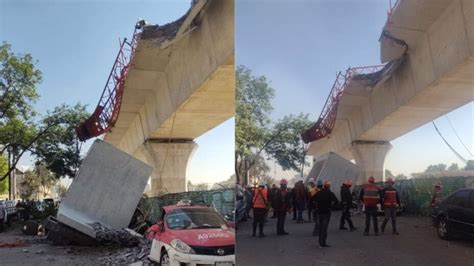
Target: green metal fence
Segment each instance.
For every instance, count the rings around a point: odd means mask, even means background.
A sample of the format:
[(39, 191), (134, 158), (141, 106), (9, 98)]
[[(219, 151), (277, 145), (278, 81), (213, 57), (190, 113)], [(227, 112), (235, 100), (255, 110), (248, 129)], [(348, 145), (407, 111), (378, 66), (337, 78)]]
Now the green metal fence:
[(200, 204), (212, 206), (223, 216), (227, 214), (231, 214), (234, 208), (234, 189), (229, 189), (202, 191), (196, 191), (177, 193), (167, 194), (158, 197), (142, 198), (139, 203), (139, 208), (147, 215), (149, 222), (155, 223), (160, 220), (162, 207), (175, 204), (181, 200), (190, 200), (194, 204)]
[[(427, 216), (430, 214), (431, 210), (430, 205), (434, 190), (434, 184), (437, 180), (441, 181), (443, 192), (443, 197), (447, 196), (458, 189), (474, 186), (474, 177), (446, 177), (436, 178), (429, 177), (425, 178), (416, 178), (405, 180), (399, 180), (395, 182), (394, 187), (398, 190), (402, 204), (404, 205), (404, 212), (411, 214), (415, 214)], [(356, 190), (357, 192), (361, 189), (357, 186)], [(377, 185), (383, 186), (382, 182)]]

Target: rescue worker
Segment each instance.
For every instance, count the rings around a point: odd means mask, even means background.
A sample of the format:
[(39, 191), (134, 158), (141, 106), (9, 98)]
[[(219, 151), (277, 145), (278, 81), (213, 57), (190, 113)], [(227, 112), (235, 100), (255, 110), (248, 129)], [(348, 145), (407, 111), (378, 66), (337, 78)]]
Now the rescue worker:
[(344, 181), (341, 187), (340, 193), (342, 205), (342, 213), (340, 221), (340, 225), (339, 229), (341, 230), (345, 230), (349, 229), (345, 227), (345, 222), (347, 221), (349, 228), (351, 232), (357, 229), (353, 224), (350, 214), (350, 210), (352, 206), (352, 195), (350, 189), (352, 185), (352, 180), (349, 179)]
[(365, 226), (364, 235), (367, 236), (369, 235), (370, 225), (370, 220), (372, 217), (374, 226), (374, 230), (376, 237), (378, 234), (377, 207), (380, 202), (380, 189), (375, 183), (375, 179), (372, 175), (368, 179), (368, 183), (361, 190), (360, 195), (360, 199), (363, 203), (365, 208), (366, 221)]
[[(273, 210), (273, 215), (269, 218), (277, 218), (274, 206), (275, 203), (274, 196), (271, 201), (271, 206)], [(278, 189), (276, 185), (274, 184), (272, 184), (271, 193), (271, 195), (276, 195), (276, 193)]]
[(253, 232), (252, 236), (255, 237), (256, 235), (257, 223), (259, 227), (259, 237), (265, 237), (263, 230), (264, 225), (268, 208), (269, 196), (269, 192), (265, 185), (264, 180), (260, 180), (259, 185), (254, 191), (252, 203), (253, 209)]
[(320, 248), (329, 247), (326, 242), (327, 236), (327, 232), (330, 219), (331, 215), (331, 211), (332, 207), (338, 204), (338, 201), (334, 193), (330, 191), (330, 187), (331, 183), (327, 180), (324, 184), (324, 188), (316, 194), (315, 199), (316, 200), (319, 224), (319, 236), (318, 240)]
[(443, 198), (443, 194), (441, 182), (439, 180), (435, 183), (434, 187), (434, 191), (433, 196), (431, 202), (431, 207), (433, 208), (437, 206), (441, 202)]
[(388, 178), (386, 182), (386, 187), (382, 190), (381, 195), (381, 205), (384, 210), (385, 218), (382, 224), (381, 228), (381, 232), (384, 233), (386, 225), (390, 218), (392, 223), (392, 234), (399, 235), (399, 234), (396, 228), (396, 221), (397, 207), (400, 206), (400, 200), (398, 192), (393, 186), (394, 182), (392, 178)]
[(308, 182), (307, 195), (308, 193), (308, 205), (307, 203), (308, 209), (308, 219), (311, 223), (312, 222), (314, 217), (312, 217), (313, 212), (315, 208), (315, 205), (313, 201), (311, 200), (316, 194), (319, 190), (316, 186), (314, 178), (310, 178)]
[(314, 212), (313, 213), (313, 219), (315, 220), (315, 224), (312, 236), (319, 236), (319, 223), (317, 207), (316, 196), (323, 188), (323, 182), (320, 180), (318, 180), (317, 183), (317, 193), (312, 197), (311, 202), (313, 205)]
[(290, 211), (292, 206), (291, 197), (292, 199), (291, 192), (288, 190), (287, 185), (288, 183), (286, 179), (282, 179), (280, 182), (280, 188), (276, 192), (274, 196), (274, 203), (275, 201), (274, 210), (276, 211), (277, 219), (277, 235), (288, 235), (289, 233), (285, 231), (284, 227), (285, 225), (286, 213)]
[(305, 187), (302, 179), (299, 179), (296, 183), (293, 189), (294, 195), (294, 199), (296, 204), (297, 212), (297, 223), (301, 223), (304, 222), (303, 218), (303, 214), (307, 200), (306, 199), (307, 196)]

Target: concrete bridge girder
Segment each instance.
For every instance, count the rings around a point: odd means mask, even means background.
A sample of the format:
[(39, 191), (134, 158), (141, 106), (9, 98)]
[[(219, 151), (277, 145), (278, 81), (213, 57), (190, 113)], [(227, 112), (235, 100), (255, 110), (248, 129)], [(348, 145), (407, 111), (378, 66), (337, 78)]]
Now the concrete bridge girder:
[(351, 147), (351, 151), (356, 163), (359, 167), (361, 171), (359, 177), (356, 182), (357, 185), (366, 184), (368, 176), (373, 176), (377, 182), (385, 180), (384, 171), (384, 164), (385, 158), (390, 150), (392, 149), (392, 145), (388, 142), (373, 142), (357, 141), (352, 143)]

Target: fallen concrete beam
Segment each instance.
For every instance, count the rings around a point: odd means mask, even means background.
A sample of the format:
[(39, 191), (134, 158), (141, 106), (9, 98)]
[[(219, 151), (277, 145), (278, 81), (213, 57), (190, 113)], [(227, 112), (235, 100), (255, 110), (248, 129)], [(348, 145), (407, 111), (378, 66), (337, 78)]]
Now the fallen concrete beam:
[(93, 225), (99, 223), (111, 229), (121, 229), (128, 226), (149, 178), (152, 172), (152, 168), (139, 160), (101, 140), (96, 140), (90, 149), (66, 195), (62, 200), (58, 211), (57, 220), (62, 223), (92, 237), (96, 238), (96, 233)]
[(359, 167), (351, 162), (347, 160), (335, 153), (331, 152), (319, 157), (313, 162), (313, 166), (309, 174), (307, 179), (312, 178), (316, 180), (321, 180), (322, 182), (329, 181), (331, 182), (331, 190), (336, 196), (340, 201), (340, 188), (342, 184), (345, 179), (351, 179), (355, 183), (359, 175), (360, 171)]

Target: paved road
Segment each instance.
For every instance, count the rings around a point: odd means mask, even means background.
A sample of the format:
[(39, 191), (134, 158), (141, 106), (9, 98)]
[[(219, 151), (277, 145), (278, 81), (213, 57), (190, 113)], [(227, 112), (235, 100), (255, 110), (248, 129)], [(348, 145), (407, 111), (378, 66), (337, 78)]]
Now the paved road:
[[(338, 230), (340, 212), (333, 212), (330, 223), (329, 234), (327, 242), (331, 247), (320, 249), (316, 237), (311, 236), (313, 223), (297, 224), (291, 220), (287, 220), (286, 229), (291, 234), (287, 236), (276, 236), (276, 220), (271, 218), (265, 228), (266, 238), (251, 238), (251, 220), (241, 224), (237, 233), (236, 255), (237, 265), (352, 265), (465, 265), (474, 266), (474, 240), (467, 240), (445, 241), (439, 239), (429, 219), (420, 217), (398, 217), (399, 230), (402, 235), (396, 236), (392, 235), (390, 224), (386, 227), (389, 234), (374, 236), (362, 236), (364, 220), (362, 216), (356, 216), (352, 218), (358, 230), (353, 232)], [(379, 217), (380, 224), (383, 217)]]

